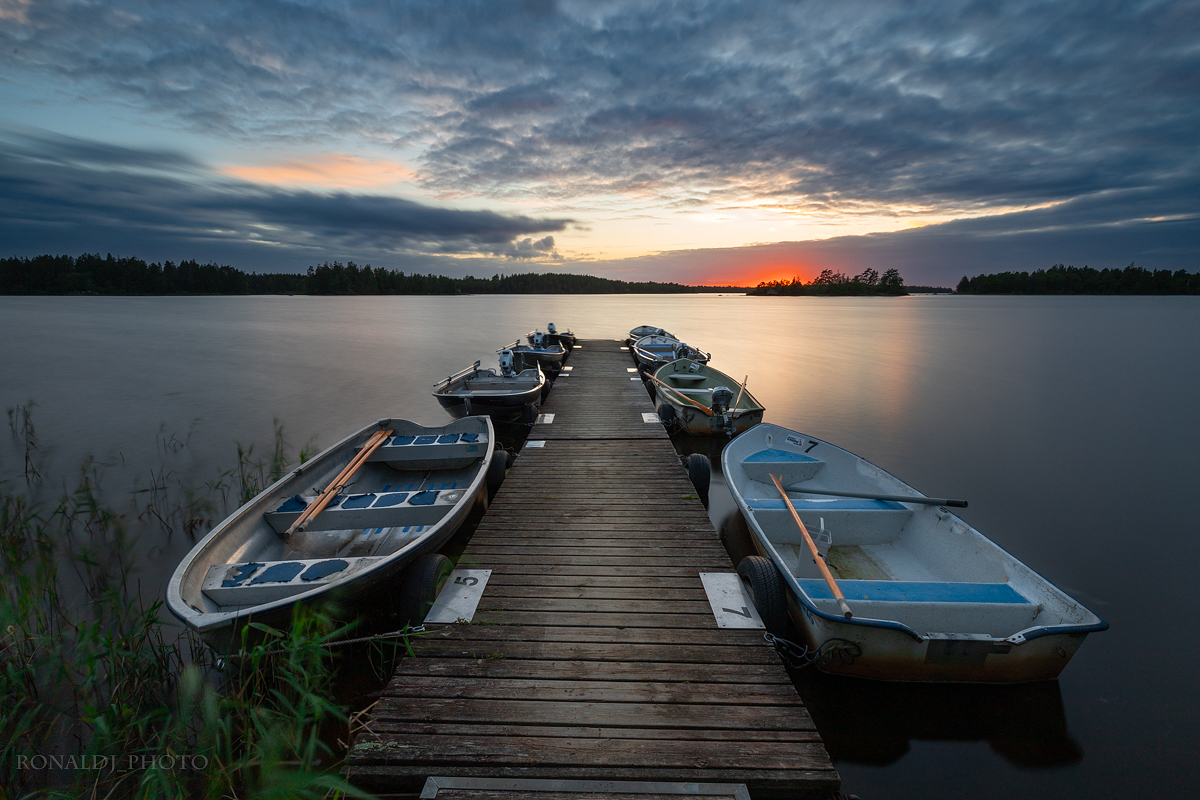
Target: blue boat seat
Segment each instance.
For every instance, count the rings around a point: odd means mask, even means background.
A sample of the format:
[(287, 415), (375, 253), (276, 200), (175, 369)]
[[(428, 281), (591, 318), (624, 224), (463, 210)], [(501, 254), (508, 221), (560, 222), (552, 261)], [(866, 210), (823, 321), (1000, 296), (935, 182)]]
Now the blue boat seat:
[[(407, 491), (401, 492), (390, 491), (338, 496), (306, 527), (307, 531), (345, 530), (400, 527), (414, 525), (430, 525), (439, 521), (461, 498), (463, 492), (446, 483), (444, 490)], [(309, 501), (302, 498), (289, 498), (276, 509), (263, 515), (265, 519), (277, 533), (283, 534), (293, 524)]]
[(202, 591), (209, 599), (223, 607), (248, 607), (283, 599), (350, 576), (380, 560), (378, 557), (354, 557), (350, 558), (296, 559), (275, 562), (265, 561), (213, 565), (203, 580)]
[(779, 477), (785, 488), (794, 483), (810, 480), (824, 467), (825, 461), (803, 453), (777, 448), (767, 448), (747, 456), (741, 463), (747, 476), (752, 480), (772, 485), (771, 474)]
[(453, 433), (453, 434), (393, 436), (373, 451), (368, 458), (368, 462), (385, 462), (401, 468), (423, 470), (428, 468), (443, 469), (459, 469), (482, 457), (486, 451), (486, 436), (479, 433)]
[[(1007, 604), (1029, 604), (1028, 600), (1007, 584), (942, 582), (840, 580), (836, 583), (847, 599), (882, 602), (935, 603), (973, 604), (978, 603)], [(828, 584), (822, 579), (798, 579), (798, 584), (812, 600), (832, 600), (833, 596)]]

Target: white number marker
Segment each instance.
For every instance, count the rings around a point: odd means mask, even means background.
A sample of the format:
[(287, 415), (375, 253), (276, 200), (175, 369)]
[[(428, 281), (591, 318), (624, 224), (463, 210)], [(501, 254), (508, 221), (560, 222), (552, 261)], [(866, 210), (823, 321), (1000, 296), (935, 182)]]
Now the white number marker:
[(476, 610), (492, 570), (488, 569), (457, 569), (452, 571), (439, 595), (425, 618), (424, 623), (454, 623), (461, 619), (470, 623)]
[(747, 591), (736, 573), (699, 573), (717, 624), (721, 628), (744, 628), (763, 629), (764, 626)]

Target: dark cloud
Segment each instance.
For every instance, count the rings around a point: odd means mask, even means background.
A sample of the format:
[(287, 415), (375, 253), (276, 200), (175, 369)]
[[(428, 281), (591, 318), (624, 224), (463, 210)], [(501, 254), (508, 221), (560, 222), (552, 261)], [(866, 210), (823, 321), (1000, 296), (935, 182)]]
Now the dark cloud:
[(484, 211), (441, 208), (392, 197), (282, 190), (221, 178), (188, 157), (163, 151), (146, 152), (56, 136), (13, 134), (0, 140), (0, 240), (12, 254), (109, 247), (148, 256), (145, 248), (171, 246), (174, 256), (208, 258), (207, 252), (257, 252), (277, 266), (286, 252), (290, 269), (299, 269), (315, 257), (382, 258), (394, 264), (408, 257), (444, 254), (493, 256), (506, 259), (557, 258), (551, 235), (534, 240), (532, 235), (563, 230), (572, 220), (542, 219)]

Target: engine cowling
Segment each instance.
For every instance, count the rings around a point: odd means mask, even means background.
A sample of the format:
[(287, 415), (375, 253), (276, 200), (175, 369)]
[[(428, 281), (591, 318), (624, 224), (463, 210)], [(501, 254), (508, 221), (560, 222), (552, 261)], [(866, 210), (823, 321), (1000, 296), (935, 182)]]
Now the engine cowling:
[(540, 348), (545, 346), (545, 334), (539, 331), (535, 331), (532, 338), (532, 343), (534, 347)]
[(547, 330), (549, 334), (553, 335), (557, 333), (556, 325), (552, 322), (547, 323)]
[(515, 373), (515, 357), (513, 351), (508, 348), (499, 352), (499, 364), (503, 375), (510, 376)]
[(711, 407), (714, 413), (723, 413), (729, 409), (734, 400), (734, 394), (730, 389), (724, 386), (718, 386), (713, 389), (712, 396), (712, 403)]

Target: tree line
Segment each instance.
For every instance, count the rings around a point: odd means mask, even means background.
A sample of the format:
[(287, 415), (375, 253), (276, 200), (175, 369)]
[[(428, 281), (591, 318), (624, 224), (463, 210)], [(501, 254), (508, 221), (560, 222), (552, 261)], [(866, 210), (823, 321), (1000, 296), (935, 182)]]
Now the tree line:
[(876, 269), (868, 268), (858, 275), (852, 277), (831, 269), (826, 269), (810, 282), (804, 283), (800, 277), (794, 277), (790, 282), (779, 280), (759, 283), (757, 287), (746, 292), (753, 295), (815, 295), (819, 296), (890, 295), (903, 295), (907, 293), (901, 275), (897, 269), (891, 268), (880, 274)]
[(78, 257), (63, 255), (42, 255), (30, 258), (16, 257), (0, 259), (0, 295), (54, 295), (77, 294), (123, 295), (202, 294), (240, 295), (259, 294), (365, 295), (678, 293), (695, 292), (700, 288), (674, 283), (630, 282), (583, 275), (552, 273), (528, 273), (486, 278), (453, 278), (439, 275), (411, 273), (335, 261), (309, 267), (306, 273), (249, 273), (227, 265), (186, 261), (147, 262), (139, 258), (85, 253)]
[(1006, 272), (962, 278), (957, 287), (959, 294), (1076, 294), (1133, 295), (1200, 294), (1200, 274), (1181, 270), (1149, 270), (1132, 263), (1122, 269), (1109, 269), (1097, 270), (1087, 266), (1080, 268), (1060, 264), (1032, 272)]

